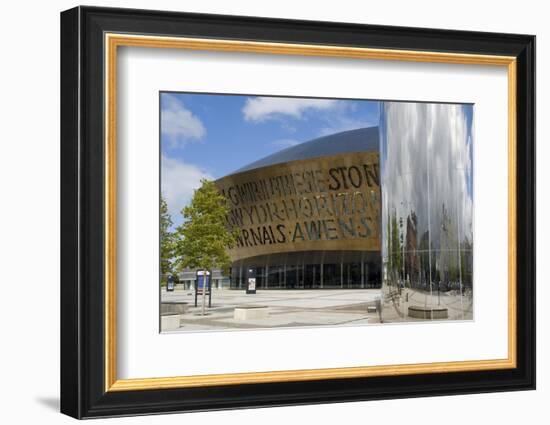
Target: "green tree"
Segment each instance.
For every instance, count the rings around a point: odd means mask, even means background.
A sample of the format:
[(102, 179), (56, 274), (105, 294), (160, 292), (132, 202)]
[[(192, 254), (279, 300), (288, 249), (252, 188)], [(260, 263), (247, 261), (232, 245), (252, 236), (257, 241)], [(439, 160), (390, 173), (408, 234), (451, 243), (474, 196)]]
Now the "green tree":
[[(187, 267), (207, 271), (216, 267), (226, 271), (230, 265), (230, 259), (227, 251), (235, 242), (235, 234), (226, 227), (226, 218), (230, 210), (229, 206), (225, 197), (221, 195), (213, 182), (203, 178), (200, 187), (194, 193), (191, 203), (182, 210), (184, 221), (182, 225), (177, 228), (176, 254), (178, 258), (178, 267), (183, 268)], [(203, 289), (202, 298), (202, 314), (205, 315), (205, 292)]]
[[(160, 203), (160, 258), (161, 276), (163, 278), (174, 272), (173, 267), (174, 245), (174, 234), (169, 230), (173, 223), (171, 219), (166, 201), (161, 194)], [(161, 282), (162, 285), (162, 278)]]

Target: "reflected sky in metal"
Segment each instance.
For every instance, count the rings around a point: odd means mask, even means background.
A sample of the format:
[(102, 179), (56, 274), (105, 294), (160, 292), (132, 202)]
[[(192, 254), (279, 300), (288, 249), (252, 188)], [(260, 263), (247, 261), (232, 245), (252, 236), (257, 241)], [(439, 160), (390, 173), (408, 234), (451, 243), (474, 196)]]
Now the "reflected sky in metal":
[[(464, 294), (464, 288), (472, 288), (473, 210), (473, 105), (394, 102), (385, 102), (381, 104), (380, 131), (380, 156), (382, 203), (381, 223), (382, 239), (382, 259), (384, 267), (384, 285), (386, 296), (396, 287), (427, 291), (433, 296), (434, 289), (447, 291), (454, 288)], [(425, 303), (432, 304), (436, 300), (426, 296)]]

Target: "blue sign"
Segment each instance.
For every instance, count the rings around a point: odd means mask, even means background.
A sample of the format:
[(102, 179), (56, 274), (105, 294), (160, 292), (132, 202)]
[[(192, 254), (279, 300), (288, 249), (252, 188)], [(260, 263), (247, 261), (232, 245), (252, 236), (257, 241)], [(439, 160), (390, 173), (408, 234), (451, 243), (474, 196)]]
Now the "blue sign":
[(206, 291), (210, 290), (211, 284), (210, 273), (206, 271), (206, 277), (204, 273), (205, 272), (199, 271), (197, 273), (197, 288), (202, 290), (203, 287), (206, 286)]

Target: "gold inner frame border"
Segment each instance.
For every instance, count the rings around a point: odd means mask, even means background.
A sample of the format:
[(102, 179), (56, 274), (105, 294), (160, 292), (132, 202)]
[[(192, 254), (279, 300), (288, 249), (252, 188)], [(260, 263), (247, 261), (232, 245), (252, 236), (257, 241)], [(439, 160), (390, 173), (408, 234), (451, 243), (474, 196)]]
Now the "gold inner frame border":
[[(517, 366), (516, 340), (517, 336), (516, 254), (517, 250), (516, 217), (517, 190), (516, 169), (517, 136), (516, 129), (516, 94), (517, 78), (515, 57), (490, 55), (348, 47), (325, 45), (291, 44), (284, 43), (172, 37), (107, 33), (104, 37), (105, 55), (104, 62), (105, 82), (104, 88), (105, 108), (104, 122), (105, 174), (104, 198), (105, 202), (105, 252), (104, 256), (105, 266), (104, 282), (105, 296), (105, 325), (104, 329), (105, 347), (104, 359), (105, 363), (104, 375), (105, 391), (128, 391), (263, 383), (420, 374), (510, 369)], [(116, 130), (117, 116), (116, 104), (117, 94), (117, 51), (120, 46), (180, 49), (249, 53), (313, 56), (412, 62), (502, 66), (507, 68), (508, 78), (508, 357), (503, 359), (351, 367), (201, 375), (121, 379), (117, 379), (116, 267), (117, 263), (116, 192), (117, 134)]]

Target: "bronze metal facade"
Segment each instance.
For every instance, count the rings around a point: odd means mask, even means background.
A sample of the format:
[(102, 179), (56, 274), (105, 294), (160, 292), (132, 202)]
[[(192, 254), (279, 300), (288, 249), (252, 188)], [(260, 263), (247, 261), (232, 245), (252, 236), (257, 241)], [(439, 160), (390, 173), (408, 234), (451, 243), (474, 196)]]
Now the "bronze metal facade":
[(284, 162), (247, 170), (221, 178), (216, 183), (222, 193), (228, 200), (231, 209), (228, 218), (228, 226), (238, 231), (237, 244), (230, 251), (232, 262), (231, 288), (242, 288), (247, 268), (252, 266), (257, 269), (257, 284), (259, 288), (360, 288), (380, 286), (380, 198), (379, 155), (377, 150), (356, 152), (349, 152)]

